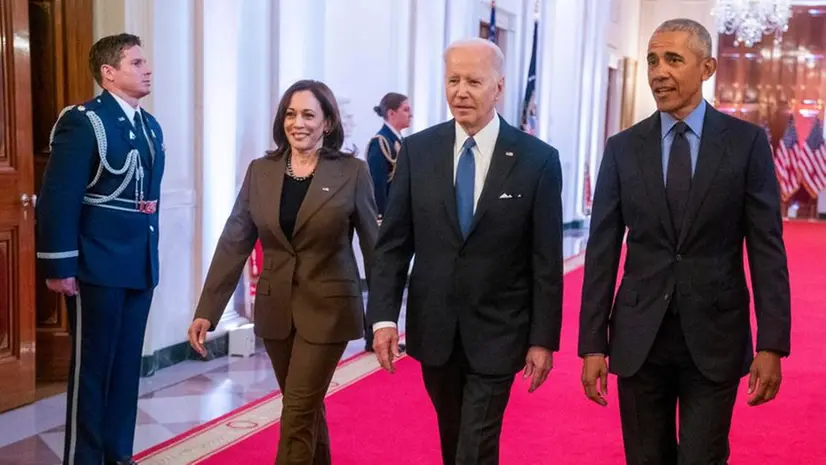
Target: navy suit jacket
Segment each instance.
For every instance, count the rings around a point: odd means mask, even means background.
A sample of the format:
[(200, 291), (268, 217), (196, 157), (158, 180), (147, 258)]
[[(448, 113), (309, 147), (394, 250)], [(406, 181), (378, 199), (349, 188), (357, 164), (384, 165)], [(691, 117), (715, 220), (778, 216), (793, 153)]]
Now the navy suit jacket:
[(455, 121), (451, 120), (405, 138), (400, 152), (396, 175), (374, 253), (370, 279), (367, 317), (369, 323), (398, 320), (410, 261), (415, 254), (407, 297), (406, 335), (408, 354), (427, 365), (437, 366), (446, 363), (457, 344), (461, 344), (473, 370), (485, 374), (513, 374), (523, 367), (529, 346), (540, 346), (553, 351), (559, 350), (562, 312), (562, 215), (561, 198), (562, 180), (560, 160), (556, 149), (500, 120), (500, 129), (484, 185), (467, 238), (463, 238), (459, 227), (455, 195), (454, 170)]
[[(790, 350), (790, 290), (781, 219), (779, 191), (770, 147), (765, 131), (756, 125), (721, 113), (708, 105), (705, 116), (697, 164), (693, 177), (689, 202), (679, 235), (675, 234), (665, 194), (659, 113), (608, 139), (596, 184), (586, 258), (579, 333), (579, 355), (608, 354), (611, 371), (621, 377), (633, 376), (646, 360), (666, 312), (673, 305), (678, 311), (687, 346), (698, 369), (712, 381), (733, 380), (748, 373), (753, 354), (750, 319), (750, 297), (744, 270), (744, 242), (748, 255), (757, 321), (757, 351), (768, 350), (787, 356)], [(628, 245), (622, 281), (615, 296), (616, 280), (624, 236)]]
[(140, 211), (140, 191), (144, 201), (158, 201), (165, 160), (162, 130), (156, 119), (142, 108), (146, 139), (142, 140), (118, 103), (109, 92), (105, 91), (96, 98), (63, 111), (53, 130), (52, 149), (36, 208), (37, 224), (37, 255), (46, 278), (76, 277), (81, 281), (98, 286), (137, 289), (154, 288), (158, 282), (158, 266), (159, 208)]

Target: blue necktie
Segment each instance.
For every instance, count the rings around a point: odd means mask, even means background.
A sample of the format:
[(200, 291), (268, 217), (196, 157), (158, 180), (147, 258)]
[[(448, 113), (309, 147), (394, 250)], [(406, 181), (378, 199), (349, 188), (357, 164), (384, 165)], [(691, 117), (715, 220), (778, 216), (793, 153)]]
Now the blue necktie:
[(456, 180), (455, 184), (458, 219), (462, 235), (466, 238), (472, 222), (474, 211), (475, 161), (472, 149), (476, 144), (473, 138), (468, 138), (464, 143), (457, 167)]

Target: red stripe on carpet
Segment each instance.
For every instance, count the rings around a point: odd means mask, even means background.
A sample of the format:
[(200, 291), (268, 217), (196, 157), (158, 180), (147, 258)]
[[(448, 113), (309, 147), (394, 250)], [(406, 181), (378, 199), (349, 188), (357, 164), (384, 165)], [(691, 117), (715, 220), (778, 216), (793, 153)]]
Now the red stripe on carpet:
[[(200, 425), (181, 434), (174, 436), (147, 449), (140, 452), (133, 457), (136, 461), (144, 460), (163, 451), (171, 446), (205, 431), (218, 425), (229, 422), (267, 401), (274, 399), (282, 395), (280, 389), (277, 389), (272, 392), (264, 396), (216, 418)], [(338, 364), (339, 368), (354, 362), (361, 357), (374, 355), (363, 353), (358, 353), (341, 360)], [(404, 332), (399, 336), (404, 337)]]
[[(826, 255), (826, 224), (787, 223), (785, 236), (792, 284), (793, 332), (792, 357), (783, 362), (784, 378), (780, 395), (774, 402), (754, 409), (746, 405), (746, 379), (741, 387), (734, 416), (731, 465), (808, 465), (826, 462), (818, 444), (826, 438), (826, 404), (819, 392), (826, 369), (823, 365), (823, 342), (826, 338), (826, 314), (823, 303), (826, 299), (826, 267), (821, 263)], [(527, 394), (527, 382), (517, 380), (506, 415), (502, 438), (501, 463), (525, 465), (542, 464), (623, 464), (623, 458), (615, 379), (611, 378), (608, 408), (602, 408), (585, 400), (580, 383), (580, 361), (576, 356), (578, 313), (583, 275), (581, 268), (565, 277), (565, 310), (561, 353), (557, 354), (554, 369), (546, 385), (534, 394)], [(407, 357), (400, 361), (396, 375), (378, 372), (330, 396), (326, 401), (331, 434), (333, 463), (339, 465), (384, 463), (426, 465), (439, 464), (438, 432), (434, 413), (423, 387), (418, 363)], [(275, 424), (198, 463), (213, 465), (230, 463), (271, 464), (277, 447), (279, 426)]]

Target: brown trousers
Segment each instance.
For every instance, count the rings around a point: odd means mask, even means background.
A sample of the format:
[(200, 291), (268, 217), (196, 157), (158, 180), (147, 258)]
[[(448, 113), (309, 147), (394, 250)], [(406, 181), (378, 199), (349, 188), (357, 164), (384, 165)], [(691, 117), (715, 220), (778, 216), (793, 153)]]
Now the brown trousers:
[(275, 465), (331, 465), (329, 434), (326, 421), (324, 399), (338, 363), (346, 347), (347, 342), (328, 344), (315, 344), (305, 341), (294, 329), (290, 336), (283, 340), (263, 340), (278, 382), (282, 392), (283, 400), (279, 443)]

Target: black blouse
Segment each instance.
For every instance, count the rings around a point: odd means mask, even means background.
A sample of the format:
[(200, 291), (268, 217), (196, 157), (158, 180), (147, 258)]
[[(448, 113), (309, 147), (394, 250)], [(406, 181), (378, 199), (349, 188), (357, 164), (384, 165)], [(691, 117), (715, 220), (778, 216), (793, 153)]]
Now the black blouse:
[(300, 207), (305, 197), (312, 180), (312, 176), (299, 181), (285, 173), (280, 202), (280, 224), (283, 231), (288, 240), (291, 241)]

